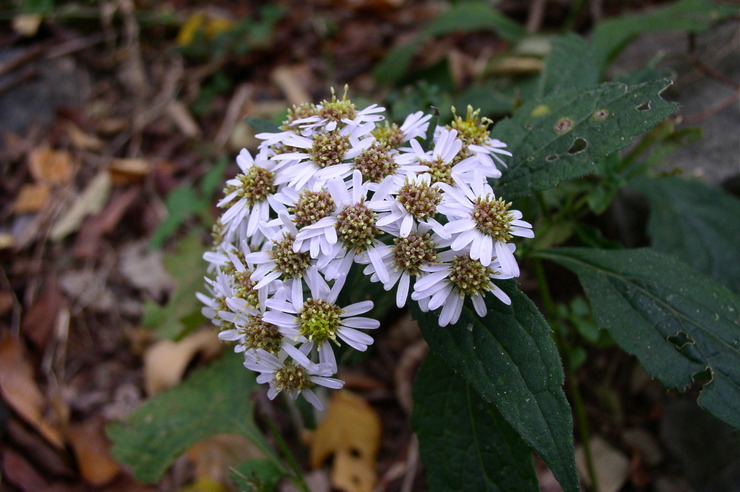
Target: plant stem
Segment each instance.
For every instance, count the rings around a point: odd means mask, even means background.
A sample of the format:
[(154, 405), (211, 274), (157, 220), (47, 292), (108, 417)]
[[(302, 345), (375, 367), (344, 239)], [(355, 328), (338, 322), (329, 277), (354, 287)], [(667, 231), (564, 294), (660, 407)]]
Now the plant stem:
[(560, 352), (563, 356), (566, 380), (568, 388), (574, 408), (576, 424), (578, 428), (578, 432), (582, 442), (587, 471), (592, 484), (592, 492), (599, 492), (599, 487), (590, 446), (589, 429), (582, 394), (579, 387), (577, 378), (570, 362), (572, 349), (560, 326), (560, 321), (555, 304), (552, 298), (541, 259), (532, 257), (532, 263), (545, 313), (553, 329), (553, 335)]

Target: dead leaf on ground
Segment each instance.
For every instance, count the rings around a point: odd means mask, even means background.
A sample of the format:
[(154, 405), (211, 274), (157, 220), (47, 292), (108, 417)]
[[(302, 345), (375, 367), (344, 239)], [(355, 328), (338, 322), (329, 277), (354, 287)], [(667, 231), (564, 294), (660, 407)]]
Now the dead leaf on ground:
[(93, 486), (102, 486), (112, 481), (120, 471), (120, 466), (110, 455), (111, 444), (104, 432), (104, 421), (100, 418), (94, 418), (85, 422), (72, 424), (68, 437), (74, 452), (80, 472), (85, 480)]
[(299, 105), (308, 102), (312, 100), (311, 96), (303, 85), (301, 81), (305, 80), (305, 76), (300, 73), (308, 68), (302, 65), (292, 66), (282, 65), (274, 69), (271, 75), (273, 81), (283, 92), (290, 103), (294, 105)]
[(48, 202), (51, 190), (49, 184), (42, 182), (30, 183), (22, 185), (13, 207), (13, 212), (17, 214), (31, 213), (35, 213), (43, 209)]
[(144, 179), (149, 173), (151, 169), (150, 163), (146, 159), (136, 158), (122, 158), (118, 159), (113, 159), (109, 167), (111, 173), (112, 179), (115, 184), (120, 184), (138, 182)]
[(49, 274), (44, 281), (43, 289), (34, 304), (24, 313), (21, 328), (23, 334), (28, 339), (43, 352), (56, 323), (59, 312), (66, 304), (66, 300), (61, 291), (57, 277), (53, 274)]
[(60, 448), (64, 446), (64, 441), (59, 431), (48, 422), (43, 414), (48, 402), (34, 380), (34, 371), (22, 345), (16, 338), (5, 336), (0, 342), (0, 390), (6, 403), (12, 408), (27, 422), (31, 425), (49, 442), (55, 446)]
[(75, 241), (75, 245), (73, 249), (75, 257), (84, 259), (93, 258), (99, 253), (101, 244), (102, 237), (107, 234), (112, 234), (128, 210), (135, 202), (139, 195), (139, 188), (133, 187), (123, 192), (114, 194), (111, 198), (103, 211), (97, 215), (89, 217), (83, 221)]
[(87, 307), (97, 312), (107, 313), (113, 309), (117, 302), (116, 298), (110, 288), (106, 285), (107, 279), (105, 272), (100, 269), (94, 270), (88, 269), (86, 270), (71, 270), (66, 272), (60, 276), (60, 284), (63, 290), (78, 306)]
[[(598, 435), (590, 440), (590, 445), (596, 477), (599, 482), (599, 490), (602, 492), (616, 492), (620, 490), (629, 477), (630, 467), (629, 459), (620, 451), (614, 448)], [(579, 444), (575, 451), (575, 458), (578, 471), (585, 484), (591, 486), (591, 481), (587, 471), (583, 446)]]
[(43, 20), (42, 16), (38, 14), (22, 14), (14, 17), (12, 22), (13, 30), (22, 36), (29, 38), (35, 36)]
[(243, 436), (236, 434), (219, 434), (204, 440), (191, 447), (185, 454), (194, 465), (193, 472), (196, 479), (208, 479), (225, 486), (230, 483), (230, 468), (250, 459), (264, 458), (264, 454)]
[(312, 468), (318, 468), (332, 453), (334, 457), (331, 478), (333, 487), (349, 492), (361, 492), (372, 491), (377, 480), (376, 467), (376, 457), (380, 445), (381, 431), (380, 418), (373, 408), (362, 398), (347, 391), (339, 391), (332, 397), (325, 418), (311, 437), (310, 464)]
[(99, 151), (104, 148), (105, 143), (96, 136), (85, 132), (74, 123), (71, 121), (65, 121), (64, 128), (67, 133), (72, 144), (75, 147), (82, 150)]
[(3, 448), (0, 461), (3, 469), (3, 482), (8, 481), (23, 490), (28, 491), (46, 491), (50, 490), (50, 485), (44, 477), (20, 454), (9, 448)]
[(196, 354), (202, 353), (205, 358), (212, 358), (222, 349), (222, 345), (215, 331), (209, 330), (201, 330), (190, 335), (178, 342), (167, 340), (161, 340), (153, 345), (144, 355), (144, 383), (147, 394), (152, 395), (160, 392), (177, 384), (182, 378), (186, 369)]
[(144, 291), (156, 299), (162, 299), (165, 294), (173, 289), (173, 280), (163, 265), (163, 250), (153, 250), (148, 247), (148, 241), (141, 241), (128, 244), (122, 251), (120, 259), (120, 271), (125, 278), (132, 286)]
[(69, 152), (65, 150), (54, 150), (47, 147), (35, 148), (29, 153), (28, 160), (29, 169), (31, 174), (36, 181), (54, 185), (65, 184), (71, 181), (73, 174), (73, 167), (72, 158)]
[(108, 199), (111, 189), (111, 176), (107, 170), (103, 170), (97, 174), (72, 204), (67, 211), (55, 224), (50, 233), (51, 240), (58, 241), (77, 230), (84, 219), (87, 215), (98, 213), (102, 210)]

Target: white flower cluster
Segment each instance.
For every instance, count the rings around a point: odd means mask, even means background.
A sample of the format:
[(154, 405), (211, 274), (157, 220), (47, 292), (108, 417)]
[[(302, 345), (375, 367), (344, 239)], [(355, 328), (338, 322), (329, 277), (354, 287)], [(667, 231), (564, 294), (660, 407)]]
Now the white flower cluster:
[(480, 316), (487, 314), (484, 296), (491, 294), (508, 305), (512, 301), (491, 281), (519, 276), (512, 236), (534, 237), (530, 224), (492, 191), (487, 179), (500, 177), (505, 144), (489, 136), (490, 120), (482, 119), (469, 107), (465, 118), (457, 115), (449, 126), (436, 128), (430, 150), (422, 147), (431, 116), (419, 112), (409, 115), (401, 126), (381, 122), (384, 109), (374, 104), (360, 111), (345, 96), (292, 108), (280, 132), (257, 134), (262, 142), (255, 157), (243, 149), (236, 160), (241, 172), (226, 183), (225, 196), (217, 205), (225, 210), (214, 229), (215, 247), (204, 256), (211, 266), (207, 280), (208, 295), (199, 294), (205, 313), (220, 330), (220, 339), (236, 342), (235, 351), (244, 353), (246, 367), (259, 373), (258, 382), (269, 383), (268, 397), (273, 398), (282, 391), (294, 398), (301, 394), (318, 409), (322, 406), (312, 387), (341, 388), (333, 346), (342, 343), (362, 352), (374, 341), (365, 331), (379, 328), (378, 320), (362, 316), (374, 307), (370, 300), (342, 306), (336, 303), (353, 264), (359, 264), (372, 281), (381, 282), (386, 292), (396, 287), (396, 304), (402, 308), (411, 297), (424, 312), (440, 308), (439, 325), (444, 326), (459, 320), (466, 297)]

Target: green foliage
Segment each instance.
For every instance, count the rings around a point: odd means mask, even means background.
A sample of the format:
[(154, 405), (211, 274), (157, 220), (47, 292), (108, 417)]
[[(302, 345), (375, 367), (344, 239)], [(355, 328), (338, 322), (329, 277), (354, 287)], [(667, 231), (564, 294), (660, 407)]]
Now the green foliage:
[(262, 459), (254, 459), (242, 463), (238, 465), (231, 470), (230, 476), (232, 483), (236, 486), (239, 491), (252, 492), (271, 492), (275, 490), (279, 481), (286, 476), (285, 472), (278, 467), (273, 461)]
[(738, 246), (740, 242), (740, 227), (730, 225), (740, 223), (740, 200), (713, 187), (678, 177), (667, 177), (658, 179), (643, 178), (631, 184), (634, 188), (643, 193), (650, 203), (648, 230), (653, 248), (661, 252), (674, 255), (697, 270), (715, 279), (737, 293), (740, 289), (740, 263), (738, 259)]
[(205, 272), (205, 263), (202, 258), (204, 247), (198, 234), (194, 234), (184, 238), (178, 242), (176, 251), (165, 256), (163, 262), (165, 267), (175, 281), (176, 287), (167, 303), (163, 306), (151, 301), (146, 301), (144, 306), (143, 325), (154, 330), (155, 335), (159, 338), (175, 339), (180, 337), (203, 324), (206, 320), (200, 313), (200, 307), (195, 297), (195, 293), (203, 290), (203, 276)]
[(414, 403), (413, 426), (420, 439), (420, 453), (426, 467), (429, 489), (433, 491), (538, 491), (538, 485), (529, 448), (493, 406), (481, 398), (468, 383), (449, 368), (439, 356), (429, 352), (419, 371), (414, 386)]
[(156, 482), (176, 458), (194, 444), (213, 435), (224, 433), (237, 433), (243, 435), (262, 448), (267, 449), (264, 439), (253, 422), (253, 404), (248, 397), (250, 392), (257, 387), (253, 374), (245, 370), (238, 354), (228, 353), (208, 368), (197, 371), (183, 383), (152, 398), (122, 421), (108, 426), (108, 434), (113, 443), (111, 453), (115, 459), (131, 467), (136, 478), (145, 482)]
[(152, 236), (150, 243), (152, 248), (161, 248), (167, 240), (173, 236), (186, 221), (197, 215), (201, 217), (205, 223), (211, 222), (210, 207), (215, 193), (219, 191), (223, 182), (223, 178), (228, 162), (225, 158), (220, 158), (207, 172), (201, 180), (200, 193), (195, 193), (193, 185), (188, 184), (180, 185), (172, 190), (167, 196), (165, 203), (168, 214), (167, 218), (157, 227)]
[(493, 128), (492, 135), (507, 143), (513, 156), (509, 161), (509, 168), (498, 183), (497, 192), (509, 200), (532, 195), (537, 192), (551, 188), (561, 182), (595, 171), (595, 161), (629, 145), (632, 137), (644, 132), (675, 111), (677, 106), (662, 99), (659, 94), (671, 83), (667, 80), (657, 80), (633, 86), (616, 83), (605, 83), (588, 90), (580, 89), (555, 93), (540, 100), (524, 104), (511, 119), (503, 120)]
[(381, 83), (390, 83), (399, 81), (405, 74), (415, 54), (425, 41), (432, 38), (459, 31), (491, 30), (498, 33), (502, 38), (511, 41), (516, 41), (523, 35), (524, 31), (520, 25), (496, 11), (484, 3), (463, 3), (456, 5), (433, 21), (412, 41), (390, 51), (374, 70), (375, 79)]
[(626, 351), (637, 356), (648, 373), (670, 387), (681, 388), (691, 383), (695, 375), (708, 369), (713, 377), (704, 387), (698, 401), (703, 407), (736, 429), (740, 429), (740, 310), (740, 298), (722, 286), (670, 256), (648, 249), (607, 251), (584, 248), (551, 249), (538, 255), (563, 265), (578, 275), (600, 326), (607, 329), (618, 344)]
[(593, 31), (592, 40), (597, 65), (600, 70), (604, 70), (609, 62), (613, 60), (623, 48), (638, 35), (649, 32), (673, 30), (682, 30), (688, 32), (701, 32), (705, 30), (714, 22), (725, 17), (737, 14), (737, 9), (730, 5), (720, 6), (715, 6), (711, 0), (682, 0), (667, 7), (645, 14), (608, 19), (599, 23)]
[(539, 80), (537, 97), (541, 98), (556, 92), (579, 89), (588, 89), (597, 84), (599, 80), (599, 73), (594, 61), (594, 55), (593, 50), (589, 44), (579, 36), (571, 33), (556, 39), (552, 42), (550, 54), (547, 58)]
[(550, 328), (531, 300), (517, 288), (513, 280), (498, 283), (513, 301), (508, 307), (492, 296), (485, 297), (488, 313), (483, 319), (466, 305), (459, 320), (454, 326), (440, 327), (436, 312), (416, 313), (422, 332), (431, 349), (440, 355), (448, 365), (478, 392), (483, 399), (493, 404), (501, 415), (533, 450), (550, 466), (563, 489), (569, 491), (578, 490), (578, 481), (575, 473), (571, 412), (562, 388), (563, 372), (556, 347), (550, 335)]
[(253, 128), (256, 133), (263, 133), (261, 132), (273, 133), (281, 131), (278, 125), (272, 121), (260, 118), (254, 117), (247, 117), (245, 120), (247, 124), (248, 124)]

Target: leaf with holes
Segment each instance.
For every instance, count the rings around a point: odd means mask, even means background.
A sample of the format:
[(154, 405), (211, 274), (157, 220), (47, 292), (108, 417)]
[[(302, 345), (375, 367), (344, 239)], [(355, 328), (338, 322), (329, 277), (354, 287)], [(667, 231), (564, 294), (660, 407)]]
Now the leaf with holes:
[(576, 34), (571, 33), (553, 40), (550, 54), (547, 58), (538, 84), (538, 98), (557, 92), (576, 89), (586, 89), (596, 85), (599, 79), (599, 72), (594, 62), (594, 57), (592, 48), (585, 40)]
[(466, 305), (459, 321), (453, 326), (439, 327), (437, 312), (415, 312), (424, 337), (434, 351), (488, 402), (493, 404), (501, 415), (531, 448), (549, 465), (564, 490), (573, 491), (578, 489), (574, 460), (571, 411), (562, 388), (564, 376), (557, 349), (550, 335), (550, 328), (531, 300), (517, 288), (514, 280), (497, 283), (512, 300), (512, 306), (506, 306), (492, 296), (485, 297), (488, 313), (485, 317), (478, 316), (472, 308)]
[(595, 317), (600, 326), (607, 329), (618, 344), (626, 351), (637, 356), (648, 373), (670, 387), (681, 388), (691, 383), (694, 375), (708, 369), (713, 377), (699, 395), (698, 403), (716, 416), (735, 428), (740, 430), (740, 298), (719, 284), (672, 257), (649, 249), (627, 250), (598, 250), (582, 248), (556, 248), (538, 254), (564, 266), (577, 274), (591, 303)]
[(413, 427), (419, 438), (420, 452), (430, 490), (452, 490), (476, 492), (505, 490), (534, 491), (539, 490), (529, 448), (493, 406), (481, 398), (465, 380), (453, 372), (437, 354), (429, 353), (419, 371), (414, 386)]
[(648, 225), (648, 230), (653, 248), (664, 253), (673, 254), (696, 269), (714, 278), (735, 292), (740, 292), (740, 263), (737, 259), (737, 249), (740, 244), (740, 228), (729, 226), (733, 223), (740, 224), (740, 200), (720, 190), (697, 181), (692, 181), (676, 177), (667, 177), (658, 179), (643, 178), (630, 184), (643, 193), (650, 203), (650, 215)]
[(249, 398), (249, 394), (257, 385), (253, 374), (245, 370), (240, 355), (229, 352), (209, 367), (196, 372), (183, 383), (150, 399), (121, 422), (108, 425), (108, 434), (113, 443), (111, 453), (115, 459), (132, 467), (135, 478), (147, 482), (156, 482), (176, 458), (194, 444), (213, 435), (225, 433), (240, 433), (264, 450), (270, 451), (253, 420), (254, 405)]
[(632, 86), (618, 83), (605, 83), (591, 89), (556, 93), (543, 99), (523, 105), (512, 118), (501, 121), (493, 128), (492, 135), (508, 144), (508, 148), (513, 154), (508, 169), (498, 183), (497, 192), (509, 200), (531, 195), (536, 192), (551, 188), (562, 181), (578, 177), (594, 171), (596, 161), (629, 145), (633, 137), (647, 130), (675, 111), (678, 106), (661, 98), (660, 94), (671, 82), (667, 80), (656, 80)]

